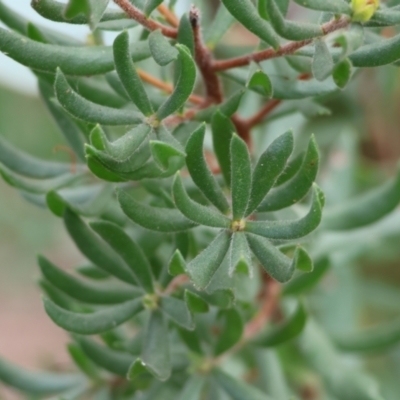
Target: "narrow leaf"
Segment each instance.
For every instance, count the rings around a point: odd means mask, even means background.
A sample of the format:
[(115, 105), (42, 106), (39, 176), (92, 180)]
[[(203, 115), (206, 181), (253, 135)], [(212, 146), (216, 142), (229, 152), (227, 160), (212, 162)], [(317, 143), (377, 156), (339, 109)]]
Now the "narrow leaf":
[(184, 105), (192, 92), (196, 78), (196, 69), (195, 64), (190, 54), (190, 51), (185, 46), (177, 44), (176, 47), (179, 52), (178, 61), (180, 74), (173, 93), (160, 107), (157, 111), (156, 116), (160, 121), (164, 119), (178, 110)]
[(131, 59), (129, 47), (129, 35), (126, 30), (114, 39), (113, 50), (116, 70), (118, 74), (119, 78), (130, 98), (143, 114), (146, 116), (153, 114), (153, 109), (141, 80)]
[(55, 324), (70, 332), (72, 332), (87, 335), (97, 334), (111, 330), (120, 325), (138, 313), (143, 310), (142, 299), (135, 299), (122, 304), (91, 313), (77, 313), (65, 310), (55, 304), (50, 300), (44, 298), (43, 301), (46, 312)]
[(83, 281), (61, 270), (42, 256), (38, 256), (38, 260), (43, 276), (54, 286), (71, 297), (80, 301), (90, 304), (116, 304), (131, 300), (144, 294), (142, 291), (134, 288), (110, 286), (110, 284), (104, 285), (100, 285), (89, 282)]
[(229, 12), (242, 24), (251, 32), (276, 49), (279, 47), (279, 42), (277, 37), (270, 24), (259, 15), (256, 8), (250, 0), (239, 0), (235, 1), (229, 0), (222, 0), (222, 2)]
[[(83, 46), (79, 47), (45, 44), (34, 41), (16, 33), (0, 28), (0, 51), (4, 53), (19, 63), (35, 70), (44, 72), (55, 73), (58, 67), (67, 75), (86, 76), (101, 74), (114, 70), (114, 61), (111, 47), (105, 46)], [(132, 59), (134, 61), (139, 61), (150, 57), (147, 41), (133, 43), (130, 48)]]
[(232, 276), (236, 272), (246, 273), (252, 277), (253, 275), (253, 270), (250, 252), (245, 234), (242, 232), (236, 232), (232, 234), (231, 242), (229, 252), (229, 275)]
[(271, 81), (268, 76), (267, 74), (260, 70), (257, 70), (252, 76), (249, 81), (248, 86), (250, 88), (259, 88), (259, 92), (261, 92), (265, 97), (270, 98), (272, 97), (273, 93), (273, 89)]
[(162, 33), (161, 30), (158, 29), (149, 34), (149, 47), (152, 55), (157, 64), (161, 66), (165, 66), (169, 64), (177, 59), (179, 55), (179, 51), (173, 46), (169, 42)]
[(299, 303), (294, 313), (282, 324), (272, 328), (271, 330), (267, 330), (264, 335), (262, 334), (254, 340), (254, 343), (260, 346), (267, 347), (272, 347), (277, 346), (290, 340), (298, 336), (303, 330), (306, 324), (307, 320), (307, 316), (306, 312), (302, 303)]
[(269, 275), (279, 282), (287, 282), (293, 275), (295, 268), (295, 259), (293, 261), (284, 255), (268, 240), (262, 237), (251, 234), (247, 234), (246, 236), (251, 249)]
[(142, 360), (147, 369), (149, 369), (158, 380), (165, 381), (171, 376), (171, 363), (168, 336), (168, 328), (166, 320), (160, 310), (154, 310), (151, 314), (144, 337), (144, 341), (142, 353)]
[(163, 313), (174, 322), (183, 328), (189, 330), (193, 330), (195, 326), (193, 321), (192, 316), (185, 302), (177, 298), (169, 296), (162, 296), (160, 302), (160, 308)]
[(231, 165), (231, 181), (232, 203), (233, 220), (240, 220), (245, 214), (250, 197), (252, 176), (250, 156), (246, 143), (235, 134), (232, 138), (230, 151), (232, 164)]
[(207, 248), (203, 250), (200, 254), (189, 263), (187, 265), (187, 270), (195, 286), (200, 289), (205, 289), (210, 282), (215, 273), (220, 266), (228, 250), (230, 242), (229, 236), (226, 232), (222, 231), (211, 243)]
[(19, 367), (0, 357), (0, 381), (5, 383), (30, 395), (45, 396), (62, 392), (76, 387), (85, 382), (81, 375), (73, 374), (63, 374), (44, 372), (32, 372)]
[(75, 343), (69, 343), (67, 346), (68, 352), (73, 361), (80, 370), (87, 376), (92, 380), (99, 380), (100, 376), (98, 370), (94, 364), (85, 354), (82, 350), (80, 346)]
[(136, 359), (135, 363), (132, 363), (130, 367), (127, 375), (127, 379), (133, 383), (135, 387), (140, 390), (144, 390), (148, 388), (154, 379), (153, 375), (149, 371), (144, 363), (140, 359)]
[(122, 377), (125, 377), (134, 358), (131, 354), (126, 353), (122, 351), (117, 351), (101, 345), (95, 341), (85, 337), (77, 337), (76, 339), (83, 351), (90, 360), (105, 370)]
[(211, 124), (212, 129), (213, 143), (214, 151), (216, 155), (223, 175), (226, 183), (229, 187), (231, 184), (231, 163), (230, 144), (232, 136), (235, 131), (235, 128), (231, 120), (219, 111), (214, 114)]
[(184, 294), (186, 304), (187, 304), (189, 310), (193, 313), (206, 313), (209, 311), (209, 307), (208, 303), (194, 293), (188, 290), (185, 290), (185, 296)]
[(91, 228), (98, 234), (100, 235), (105, 242), (109, 244), (112, 249), (123, 259), (132, 272), (135, 277), (135, 280), (142, 286), (145, 291), (152, 293), (154, 292), (153, 278), (150, 265), (138, 244), (131, 239), (120, 227), (110, 222), (102, 221), (90, 223)]
[(186, 262), (178, 248), (176, 249), (169, 262), (168, 269), (169, 274), (173, 276), (177, 276), (185, 273), (186, 269)]
[(307, 150), (300, 168), (296, 174), (289, 180), (278, 187), (271, 190), (257, 209), (258, 212), (267, 211), (275, 211), (289, 206), (301, 200), (307, 193), (311, 187), (316, 177), (318, 171), (319, 159), (317, 145), (314, 137), (312, 136), (309, 142)]
[(209, 49), (214, 49), (220, 42), (222, 38), (228, 31), (235, 21), (234, 15), (230, 14), (226, 7), (221, 3), (219, 6), (217, 13), (210, 26), (205, 33), (205, 38), (206, 44)]
[(400, 201), (400, 169), (395, 177), (379, 187), (371, 190), (337, 206), (327, 210), (324, 214), (324, 218), (322, 223), (324, 228), (334, 230), (340, 230), (353, 229), (374, 223), (395, 209)]
[(60, 69), (58, 69), (56, 74), (55, 87), (55, 93), (59, 102), (66, 111), (76, 118), (87, 122), (103, 124), (106, 125), (122, 125), (137, 124), (143, 122), (142, 116), (138, 113), (131, 110), (111, 108), (106, 106), (102, 106), (91, 102), (85, 99), (75, 92), (73, 90), (67, 81)]
[(176, 147), (163, 141), (150, 140), (150, 145), (151, 151), (153, 158), (160, 167), (164, 170), (169, 170), (176, 160), (177, 159), (182, 159), (181, 164), (183, 165), (186, 154)]
[(337, 86), (342, 89), (345, 88), (351, 77), (352, 73), (352, 65), (348, 58), (336, 65), (333, 71), (333, 78)]
[(322, 81), (326, 79), (331, 74), (334, 67), (332, 56), (327, 45), (323, 39), (319, 39), (315, 41), (315, 51), (312, 64), (312, 69), (313, 75), (318, 81)]
[(330, 12), (337, 14), (344, 14), (351, 15), (352, 11), (350, 5), (346, 1), (342, 0), (295, 0), (293, 1), (303, 7), (318, 11)]
[(275, 139), (267, 149), (260, 157), (258, 162), (253, 172), (252, 185), (251, 193), (249, 203), (246, 211), (246, 215), (250, 215), (258, 206), (276, 182), (278, 177), (283, 173), (288, 159), (293, 150), (293, 135), (292, 131), (288, 131), (288, 132)]
[(268, 0), (266, 4), (267, 11), (270, 18), (270, 22), (277, 33), (282, 37), (289, 40), (293, 40), (297, 41), (310, 39), (316, 37), (321, 36), (324, 34), (321, 26), (314, 24), (300, 22), (296, 22), (290, 21), (285, 19), (278, 7), (275, 0)]
[(216, 381), (230, 397), (234, 400), (273, 400), (268, 396), (262, 392), (258, 389), (244, 382), (236, 377), (231, 376), (219, 369), (213, 369), (213, 376)]
[(194, 182), (210, 202), (218, 208), (222, 213), (226, 213), (229, 209), (229, 205), (223, 193), (214, 176), (208, 167), (203, 154), (203, 145), (205, 133), (205, 124), (202, 124), (199, 128), (192, 133), (186, 145), (185, 152), (186, 150), (186, 164)]
[(64, 213), (64, 223), (71, 237), (77, 246), (84, 255), (97, 266), (112, 275), (123, 281), (136, 285), (136, 281), (132, 273), (128, 268), (112, 249), (107, 245), (91, 230), (87, 226), (77, 215), (68, 209)]
[(242, 337), (244, 329), (244, 323), (242, 318), (239, 312), (234, 308), (220, 311), (218, 315), (218, 319), (222, 319), (222, 328), (217, 340), (214, 351), (214, 355), (216, 356), (220, 355), (228, 350), (234, 346)]
[(300, 238), (307, 235), (316, 229), (321, 222), (322, 214), (322, 210), (324, 203), (324, 195), (315, 183), (313, 186), (313, 194), (312, 203), (309, 212), (304, 217), (297, 220), (289, 221), (291, 220), (283, 221), (246, 221), (245, 231), (260, 235), (270, 239), (280, 239), (287, 240)]
[(231, 223), (229, 218), (217, 211), (209, 207), (200, 204), (192, 200), (188, 195), (184, 187), (181, 177), (180, 177), (179, 172), (175, 177), (173, 185), (173, 193), (175, 204), (185, 217), (197, 224), (219, 228), (228, 228)]
[(133, 221), (144, 228), (161, 232), (180, 232), (192, 228), (197, 225), (183, 216), (180, 211), (176, 209), (153, 207), (136, 202), (126, 191), (122, 190), (118, 192), (118, 199), (124, 213)]
[(195, 55), (195, 50), (194, 35), (193, 30), (189, 17), (188, 13), (186, 13), (182, 15), (182, 16), (179, 23), (177, 41), (182, 44), (186, 46), (189, 50), (193, 58)]

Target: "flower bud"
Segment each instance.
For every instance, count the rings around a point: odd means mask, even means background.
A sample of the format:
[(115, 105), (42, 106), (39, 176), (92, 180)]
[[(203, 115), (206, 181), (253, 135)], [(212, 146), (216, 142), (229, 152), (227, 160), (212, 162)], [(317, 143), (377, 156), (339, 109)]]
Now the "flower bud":
[(366, 22), (371, 19), (375, 12), (378, 8), (381, 0), (352, 0), (351, 4), (353, 12), (352, 20), (356, 22)]

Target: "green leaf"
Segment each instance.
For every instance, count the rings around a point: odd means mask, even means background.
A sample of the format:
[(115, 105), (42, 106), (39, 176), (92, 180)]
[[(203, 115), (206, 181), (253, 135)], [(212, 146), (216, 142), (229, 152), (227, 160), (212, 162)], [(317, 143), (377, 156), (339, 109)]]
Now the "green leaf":
[(234, 308), (227, 310), (221, 310), (218, 314), (218, 319), (222, 320), (222, 328), (217, 340), (214, 350), (214, 355), (217, 356), (222, 354), (237, 344), (242, 337), (244, 330), (244, 323), (242, 318), (239, 312)]
[(300, 302), (297, 307), (294, 313), (283, 323), (267, 331), (256, 338), (253, 342), (254, 343), (260, 346), (267, 347), (274, 347), (293, 339), (299, 335), (303, 330), (306, 324), (307, 320), (307, 316), (306, 311), (302, 303)]
[(251, 276), (253, 276), (253, 270), (250, 252), (245, 234), (242, 232), (235, 232), (232, 236), (230, 245), (229, 256), (229, 275), (232, 276), (236, 272), (246, 273)]
[(170, 377), (171, 373), (171, 364), (168, 334), (168, 326), (165, 318), (160, 310), (155, 310), (151, 313), (144, 337), (144, 341), (142, 353), (142, 361), (150, 372), (159, 380), (164, 381)]
[(177, 41), (182, 44), (186, 46), (189, 50), (193, 58), (195, 55), (195, 47), (193, 29), (189, 19), (188, 13), (186, 13), (182, 15), (182, 16), (179, 23)]
[(367, 192), (331, 208), (326, 210), (322, 224), (325, 229), (336, 230), (344, 230), (357, 228), (374, 223), (394, 210), (400, 202), (400, 169), (398, 169), (397, 175), (379, 187), (371, 190)]
[(300, 347), (301, 351), (308, 363), (312, 368), (322, 379), (329, 392), (335, 397), (341, 400), (353, 399), (356, 400), (383, 400), (378, 385), (371, 376), (367, 375), (353, 364), (349, 364), (338, 354), (330, 341), (318, 325), (313, 321), (309, 321), (304, 332), (300, 338)]
[(193, 375), (188, 379), (183, 388), (178, 398), (178, 400), (201, 400), (202, 392), (206, 382), (205, 383), (205, 378), (201, 376)]
[(313, 75), (318, 81), (322, 81), (330, 76), (334, 67), (334, 63), (330, 52), (328, 47), (323, 39), (317, 39), (315, 42), (315, 51), (312, 64), (312, 69)]
[(199, 336), (196, 330), (192, 331), (190, 331), (180, 328), (178, 328), (178, 332), (180, 337), (182, 341), (187, 347), (190, 351), (194, 353), (194, 354), (203, 355), (203, 350), (202, 350), (200, 341)]
[(188, 308), (189, 309), (191, 313), (207, 313), (209, 310), (209, 306), (207, 302), (200, 297), (198, 296), (194, 293), (188, 290), (185, 290), (184, 298)]
[(279, 42), (277, 37), (270, 24), (259, 16), (256, 8), (250, 0), (239, 0), (235, 1), (229, 0), (222, 0), (222, 2), (229, 12), (243, 25), (251, 32), (270, 45), (275, 49), (279, 48)]
[(76, 272), (88, 278), (95, 280), (103, 280), (109, 278), (110, 275), (104, 271), (92, 265), (84, 265), (75, 268)]
[(234, 17), (227, 9), (224, 4), (220, 4), (217, 12), (210, 26), (205, 33), (205, 41), (208, 48), (212, 50), (219, 44), (222, 38), (228, 31), (235, 21)]
[(375, 67), (390, 64), (400, 59), (400, 35), (397, 35), (389, 39), (380, 40), (374, 43), (369, 44), (361, 47), (356, 51), (349, 56), (349, 58), (352, 63), (354, 67)]
[(132, 363), (130, 367), (127, 375), (127, 379), (133, 383), (135, 387), (140, 390), (144, 390), (149, 387), (153, 380), (153, 376), (146, 367), (146, 365), (138, 358), (134, 363)]
[(173, 276), (177, 276), (185, 273), (186, 269), (186, 262), (178, 248), (176, 249), (169, 262), (168, 269), (169, 274)]
[(71, 237), (82, 253), (84, 255), (97, 266), (110, 274), (123, 281), (136, 285), (136, 281), (132, 272), (109, 246), (104, 243), (77, 215), (67, 208), (64, 215), (64, 223)]
[(121, 125), (138, 124), (144, 121), (140, 113), (130, 110), (113, 108), (96, 104), (85, 99), (75, 92), (73, 90), (67, 81), (60, 69), (57, 69), (55, 84), (55, 92), (57, 99), (63, 108), (74, 117), (81, 120), (97, 124), (112, 125)]
[(142, 82), (131, 59), (129, 45), (129, 35), (127, 31), (123, 31), (114, 41), (113, 50), (116, 70), (118, 74), (119, 78), (130, 98), (142, 113), (146, 116), (153, 115), (153, 109)]
[(178, 61), (180, 74), (173, 93), (171, 95), (160, 107), (157, 111), (156, 114), (157, 119), (161, 121), (181, 108), (186, 102), (193, 90), (196, 78), (196, 69), (195, 64), (189, 50), (184, 45), (177, 44), (176, 47), (179, 52)]
[[(114, 61), (111, 47), (103, 46), (83, 46), (79, 47), (67, 46), (62, 46), (40, 43), (24, 37), (16, 33), (0, 28), (0, 51), (21, 64), (38, 71), (54, 73), (59, 67), (66, 75), (87, 76), (105, 73), (114, 70)], [(147, 42), (137, 42), (130, 47), (131, 55), (133, 61), (139, 61), (150, 57), (150, 53)]]
[(303, 7), (318, 11), (330, 12), (337, 14), (344, 14), (351, 15), (352, 11), (350, 5), (346, 1), (342, 0), (295, 0), (293, 1)]
[(230, 219), (218, 211), (206, 206), (204, 206), (196, 202), (189, 197), (185, 189), (179, 173), (178, 172), (174, 179), (173, 188), (173, 195), (176, 206), (185, 217), (197, 224), (219, 228), (229, 228), (231, 224)]
[(226, 214), (229, 209), (229, 205), (226, 198), (216, 180), (214, 176), (209, 169), (204, 157), (203, 150), (203, 145), (206, 126), (203, 124), (192, 133), (186, 145), (185, 152), (186, 150), (186, 165), (194, 182), (210, 202), (218, 208), (222, 213)]
[(300, 238), (307, 235), (316, 229), (321, 222), (322, 214), (322, 210), (324, 203), (324, 196), (316, 184), (313, 184), (313, 194), (312, 203), (309, 212), (304, 217), (297, 220), (275, 221), (246, 221), (245, 231), (271, 239), (278, 239), (287, 240)]
[(100, 21), (108, 6), (109, 0), (69, 0), (64, 12), (64, 17), (68, 20), (78, 16), (81, 14), (85, 15), (87, 18), (90, 26), (93, 31)]
[(210, 244), (207, 248), (202, 251), (199, 255), (187, 264), (187, 270), (191, 279), (196, 287), (201, 290), (206, 288), (217, 270), (220, 266), (229, 248), (230, 240), (229, 236), (225, 231), (221, 231), (218, 235)]
[(179, 55), (179, 51), (173, 46), (169, 42), (162, 33), (160, 29), (158, 29), (149, 34), (149, 46), (152, 56), (158, 65), (165, 66), (169, 64), (173, 61), (177, 60)]
[(270, 98), (272, 97), (273, 93), (273, 89), (271, 81), (267, 74), (266, 74), (261, 70), (257, 70), (259, 71), (254, 72), (248, 83), (248, 87), (251, 88), (259, 88), (259, 92), (261, 92), (265, 97)]
[(88, 338), (79, 336), (74, 338), (79, 344), (86, 356), (94, 363), (107, 371), (120, 376), (125, 377), (133, 361), (134, 357), (130, 354), (124, 352), (111, 349), (101, 345), (95, 341)]
[(125, 191), (122, 190), (118, 192), (118, 199), (124, 213), (133, 221), (144, 228), (155, 231), (164, 232), (178, 232), (187, 230), (197, 225), (183, 216), (178, 209), (154, 207), (142, 204), (137, 202)]
[(120, 325), (138, 313), (143, 310), (142, 299), (136, 299), (111, 307), (91, 313), (77, 313), (65, 310), (53, 303), (51, 300), (44, 298), (43, 301), (46, 312), (55, 324), (70, 332), (87, 335), (97, 334), (111, 330)]
[(183, 328), (189, 330), (193, 330), (195, 326), (193, 321), (192, 316), (185, 302), (177, 298), (169, 296), (162, 296), (160, 299), (160, 308), (163, 313), (174, 322)]
[(69, 164), (65, 163), (48, 161), (42, 160), (20, 150), (16, 148), (5, 140), (4, 138), (0, 137), (0, 162), (6, 166), (9, 169), (16, 173), (27, 177), (39, 179), (51, 178), (59, 176), (69, 172), (71, 168)]
[(4, 180), (10, 185), (19, 189), (32, 193), (43, 194), (47, 192), (52, 190), (56, 190), (82, 180), (84, 174), (72, 174), (68, 173), (53, 178), (45, 179), (34, 179), (26, 178), (16, 174), (1, 164), (0, 165), (0, 173)]
[(19, 367), (0, 357), (0, 380), (6, 384), (29, 394), (30, 395), (43, 396), (47, 396), (51, 394), (59, 393), (78, 386), (85, 382), (81, 375), (65, 373), (61, 374), (45, 372), (32, 372)]
[[(81, 13), (67, 20), (64, 14), (65, 8), (65, 4), (57, 1), (51, 0), (35, 0), (31, 3), (31, 7), (44, 18), (52, 21), (59, 22), (67, 22), (71, 24), (88, 24), (89, 22), (87, 15)], [(126, 18), (126, 14), (124, 12), (115, 10), (106, 10), (102, 16), (100, 20), (105, 22), (109, 21), (113, 21), (121, 19)]]
[(213, 145), (216, 156), (226, 183), (229, 187), (231, 184), (231, 163), (230, 144), (232, 137), (234, 131), (235, 133), (235, 128), (231, 120), (219, 111), (217, 111), (214, 115), (211, 122), (213, 141)]
[(209, 304), (213, 306), (217, 307), (221, 309), (227, 309), (231, 308), (235, 301), (235, 297), (232, 289), (220, 289), (212, 292), (213, 293), (208, 293), (201, 291), (196, 292), (196, 294)]
[(8, 27), (24, 35), (28, 34), (27, 33), (27, 20), (21, 17), (20, 15), (9, 8), (2, 2), (0, 4), (0, 20)]
[(292, 131), (289, 131), (274, 140), (264, 153), (260, 156), (259, 160), (253, 172), (252, 185), (249, 203), (246, 212), (246, 216), (251, 214), (258, 206), (276, 182), (279, 176), (286, 171), (284, 168), (289, 157), (293, 150), (293, 135)]
[(138, 244), (133, 241), (120, 227), (110, 222), (102, 221), (90, 223), (91, 228), (98, 234), (100, 235), (105, 242), (109, 244), (112, 249), (123, 259), (132, 272), (135, 277), (135, 280), (142, 286), (144, 290), (150, 293), (154, 292), (153, 278), (150, 264), (149, 263)]
[(386, 350), (400, 342), (400, 322), (399, 318), (375, 327), (371, 327), (359, 332), (354, 332), (334, 337), (334, 343), (340, 350), (348, 352), (373, 352)]
[(64, 13), (66, 19), (69, 19), (74, 17), (77, 15), (82, 14), (80, 13), (87, 15), (85, 16), (90, 16), (90, 5), (89, 0), (69, 0), (65, 8)]
[(146, 17), (149, 17), (152, 12), (161, 4), (163, 3), (163, 0), (146, 0), (144, 7), (144, 15), (145, 13)]
[(307, 193), (311, 187), (317, 175), (319, 162), (319, 158), (317, 146), (314, 136), (312, 136), (309, 142), (307, 150), (300, 168), (294, 176), (283, 184), (275, 188), (270, 191), (257, 209), (258, 212), (269, 211), (275, 211), (289, 206), (301, 200)]
[(82, 372), (92, 380), (99, 380), (100, 376), (99, 377), (99, 372), (95, 365), (91, 361), (85, 354), (82, 350), (80, 346), (75, 343), (69, 343), (67, 346), (68, 352), (70, 356), (74, 362)]
[(268, 240), (262, 237), (251, 234), (246, 234), (247, 239), (251, 249), (269, 275), (279, 282), (287, 282), (292, 276), (294, 272), (296, 262), (295, 258), (292, 260), (284, 255)]
[(277, 33), (282, 37), (289, 40), (293, 40), (297, 41), (310, 39), (315, 37), (322, 36), (324, 34), (322, 29), (319, 25), (301, 22), (296, 22), (290, 21), (285, 19), (278, 7), (275, 0), (268, 0), (266, 4), (267, 11), (270, 18), (270, 22)]
[(84, 151), (84, 137), (81, 130), (60, 105), (53, 101), (55, 95), (53, 87), (49, 83), (42, 79), (39, 79), (38, 84), (40, 94), (54, 120), (68, 143), (81, 160), (85, 160)]
[(154, 140), (150, 140), (150, 145), (151, 151), (153, 158), (158, 165), (164, 170), (168, 170), (172, 167), (176, 168), (175, 167), (174, 161), (180, 158), (179, 164), (183, 164), (180, 166), (183, 166), (186, 154), (176, 147), (163, 141)]
[(244, 382), (236, 377), (231, 376), (219, 369), (214, 369), (212, 376), (216, 381), (230, 397), (234, 400), (273, 400), (268, 396), (262, 392), (258, 389)]
[(63, 271), (42, 256), (38, 256), (38, 261), (43, 275), (47, 280), (49, 282), (57, 288), (71, 297), (80, 301), (90, 304), (116, 304), (131, 300), (144, 294), (142, 291), (138, 289), (128, 287), (114, 286), (107, 283), (107, 285), (100, 285), (89, 282), (83, 281)]
[(339, 88), (344, 89), (350, 80), (352, 73), (352, 65), (348, 58), (346, 59), (336, 65), (333, 71), (333, 78), (335, 82), (335, 83)]
[(297, 173), (300, 168), (304, 158), (305, 152), (300, 152), (300, 153), (290, 159), (287, 164), (283, 171), (279, 176), (276, 181), (274, 186), (279, 186), (286, 182), (293, 177)]
[(283, 290), (283, 295), (291, 295), (295, 296), (299, 294), (310, 290), (315, 287), (322, 278), (327, 272), (330, 266), (329, 259), (325, 258), (316, 261), (313, 271), (310, 273), (304, 274), (294, 277), (291, 281), (284, 285)]
[(244, 217), (248, 205), (251, 192), (252, 178), (250, 155), (246, 143), (238, 136), (234, 134), (231, 141), (230, 153), (231, 155), (231, 181), (232, 203), (232, 212), (234, 220), (239, 220)]
[(101, 179), (106, 181), (109, 182), (122, 182), (126, 181), (126, 179), (110, 171), (104, 166), (92, 155), (91, 155), (87, 153), (86, 155), (88, 167), (93, 174)]

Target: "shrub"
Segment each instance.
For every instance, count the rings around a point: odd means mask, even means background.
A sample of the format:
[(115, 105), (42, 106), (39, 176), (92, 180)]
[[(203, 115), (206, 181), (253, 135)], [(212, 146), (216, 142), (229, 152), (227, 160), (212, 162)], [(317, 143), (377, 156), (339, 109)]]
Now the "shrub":
[[(0, 358), (0, 380), (34, 398), (55, 395), (63, 399), (134, 399), (225, 400), (298, 399), (383, 400), (377, 382), (365, 372), (361, 362), (348, 363), (342, 354), (384, 349), (400, 339), (400, 323), (396, 321), (365, 331), (352, 331), (356, 324), (331, 329), (319, 310), (339, 310), (343, 302), (324, 307), (326, 295), (318, 282), (341, 263), (351, 267), (365, 250), (366, 240), (372, 236), (377, 243), (393, 233), (393, 227), (377, 222), (394, 210), (400, 199), (400, 175), (354, 196), (335, 178), (327, 159), (337, 146), (350, 157), (351, 148), (340, 140), (354, 140), (350, 130), (324, 141), (325, 135), (288, 131), (289, 115), (301, 114), (313, 121), (330, 113), (326, 105), (335, 100), (361, 69), (396, 63), (400, 58), (400, 36), (385, 28), (400, 24), (398, 0), (379, 5), (379, 0), (293, 0), (304, 8), (318, 11), (318, 22), (297, 22), (287, 16), (289, 0), (222, 0), (212, 20), (208, 22), (194, 5), (177, 20), (173, 0), (113, 0), (119, 8), (109, 8), (109, 0), (70, 0), (66, 5), (53, 0), (32, 0), (32, 7), (43, 17), (60, 23), (88, 24), (93, 31), (86, 44), (29, 22), (0, 2), (0, 18), (11, 30), (0, 28), (0, 51), (31, 69), (37, 78), (40, 94), (70, 147), (71, 163), (51, 162), (33, 157), (0, 140), (0, 168), (3, 178), (34, 204), (46, 207), (65, 223), (65, 228), (90, 265), (76, 268), (74, 275), (64, 271), (43, 255), (39, 256), (45, 310), (54, 323), (71, 333), (68, 349), (76, 371), (31, 373)], [(258, 38), (257, 44), (242, 46), (233, 43), (245, 28)], [(317, 180), (331, 194), (324, 212), (325, 197), (316, 182), (319, 166), (325, 171)], [(117, 32), (112, 46), (103, 44), (103, 31)], [(230, 41), (221, 40), (232, 25), (234, 38)], [(198, 2), (212, 16), (213, 9), (205, 0)], [(316, 138), (324, 147), (321, 162)], [(325, 116), (327, 125), (336, 117)]]

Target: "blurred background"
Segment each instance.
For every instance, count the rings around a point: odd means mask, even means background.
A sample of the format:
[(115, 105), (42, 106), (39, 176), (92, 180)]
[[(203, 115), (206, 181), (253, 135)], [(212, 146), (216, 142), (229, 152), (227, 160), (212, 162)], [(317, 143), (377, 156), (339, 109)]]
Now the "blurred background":
[[(292, 126), (299, 141), (314, 132), (325, 155), (320, 180), (330, 202), (340, 200), (377, 185), (395, 174), (397, 161), (400, 157), (400, 69), (392, 66), (375, 70), (363, 71), (345, 91), (319, 101), (333, 113), (329, 116), (307, 118), (299, 112), (281, 120), (264, 125), (261, 132), (256, 132), (256, 140), (262, 143)], [(0, 355), (26, 367), (49, 367), (55, 369), (69, 363), (65, 347), (67, 335), (47, 318), (42, 307), (39, 290), (36, 286), (39, 274), (35, 256), (42, 253), (59, 265), (70, 269), (83, 260), (67, 235), (61, 222), (47, 211), (25, 201), (18, 192), (0, 180)], [(317, 290), (318, 302), (314, 311), (331, 332), (342, 331), (343, 325), (353, 329), (356, 320), (358, 325), (367, 326), (383, 321), (389, 321), (400, 314), (400, 213), (395, 212), (382, 222), (383, 228), (371, 232), (385, 232), (382, 240), (374, 241), (371, 233), (362, 240), (355, 241), (352, 255), (336, 252), (332, 270)], [(68, 155), (54, 149), (66, 143), (37, 95), (36, 81), (32, 73), (0, 53), (0, 135), (19, 148), (46, 159), (69, 161)], [(367, 365), (383, 384), (387, 399), (396, 400), (400, 391), (400, 345), (393, 349), (367, 356)], [(30, 0), (3, 0), (3, 2), (33, 21), (81, 38), (90, 33), (87, 28), (56, 24), (43, 19), (30, 9)], [(239, 37), (242, 44), (253, 42), (252, 35), (234, 29), (225, 40), (234, 41)], [(183, 0), (177, 4), (183, 10), (189, 1)], [(296, 18), (300, 10), (293, 8), (290, 14)], [(220, 2), (210, 0), (211, 10)], [(0, 400), (7, 395), (0, 389)], [(106, 41), (112, 41), (111, 35), (106, 37)], [(194, 3), (205, 4), (204, 0)]]

